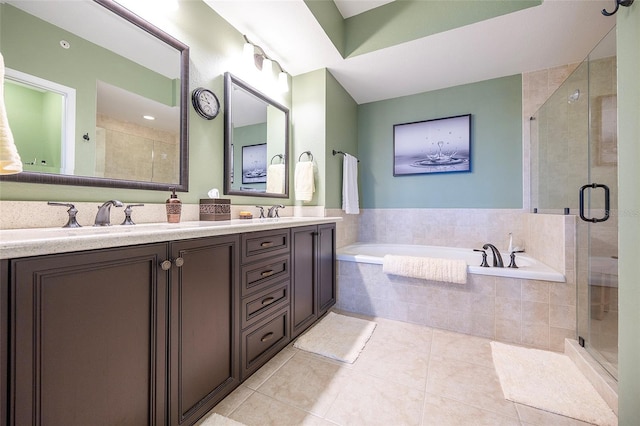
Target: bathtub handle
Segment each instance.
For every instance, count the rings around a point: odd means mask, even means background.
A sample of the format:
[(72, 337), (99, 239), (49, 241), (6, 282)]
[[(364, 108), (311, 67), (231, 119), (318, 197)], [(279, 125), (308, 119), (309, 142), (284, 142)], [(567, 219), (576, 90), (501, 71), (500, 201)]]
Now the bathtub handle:
[[(603, 184), (592, 183), (592, 184), (583, 185), (580, 190), (579, 207), (579, 212), (580, 218), (584, 221), (588, 222), (595, 223), (603, 222), (609, 219), (610, 209), (610, 190), (608, 186)], [(588, 218), (585, 216), (584, 199), (584, 193), (587, 188), (604, 188), (604, 193), (605, 199), (604, 216), (601, 218)]]
[(485, 250), (481, 249), (473, 249), (473, 251), (480, 252), (482, 253), (482, 262), (480, 266), (483, 267), (489, 267), (488, 263), (487, 262), (487, 254)]

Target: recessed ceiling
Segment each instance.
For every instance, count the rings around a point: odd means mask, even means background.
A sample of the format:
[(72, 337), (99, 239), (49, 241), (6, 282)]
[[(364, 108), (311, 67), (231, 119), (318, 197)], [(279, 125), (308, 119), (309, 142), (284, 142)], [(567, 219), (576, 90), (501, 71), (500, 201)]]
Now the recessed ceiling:
[[(611, 5), (609, 0), (546, 0), (539, 6), (533, 7), (360, 55), (343, 58), (334, 46), (303, 0), (274, 1), (266, 0), (205, 0), (205, 2), (240, 32), (262, 47), (293, 76), (324, 68), (328, 69), (332, 74), (359, 104), (435, 90), (495, 78), (539, 70), (582, 61), (596, 45), (615, 25), (615, 18), (603, 16), (600, 11)], [(335, 0), (336, 6), (345, 19), (390, 2), (375, 1)]]

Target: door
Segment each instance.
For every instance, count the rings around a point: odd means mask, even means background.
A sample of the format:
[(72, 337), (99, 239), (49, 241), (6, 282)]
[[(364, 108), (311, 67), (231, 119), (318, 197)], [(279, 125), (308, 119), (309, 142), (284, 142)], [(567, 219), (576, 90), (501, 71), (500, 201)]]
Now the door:
[(318, 308), (318, 315), (322, 316), (329, 308), (335, 304), (336, 300), (335, 241), (335, 235), (336, 229), (335, 224), (318, 225), (317, 257), (318, 267), (318, 282), (317, 286)]
[(315, 247), (318, 227), (314, 225), (312, 226), (298, 227), (292, 228), (291, 233), (292, 246), (291, 253), (292, 260), (291, 277), (292, 290), (291, 315), (292, 320), (291, 333), (292, 339), (301, 333), (318, 318), (316, 292), (316, 260)]
[(10, 425), (165, 425), (167, 274), (158, 266), (167, 256), (167, 244), (154, 244), (138, 247), (111, 249), (11, 260), (10, 307), (13, 317), (9, 330), (10, 340), (11, 390)]
[(207, 412), (235, 387), (239, 384), (238, 319), (236, 307), (239, 303), (239, 236), (234, 235), (176, 242), (171, 243), (170, 322), (170, 425), (192, 424)]

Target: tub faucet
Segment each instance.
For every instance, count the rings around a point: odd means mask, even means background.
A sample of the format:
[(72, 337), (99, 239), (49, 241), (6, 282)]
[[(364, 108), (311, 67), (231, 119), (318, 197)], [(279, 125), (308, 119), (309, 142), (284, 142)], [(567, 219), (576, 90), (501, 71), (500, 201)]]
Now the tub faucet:
[(493, 266), (496, 267), (504, 267), (503, 260), (501, 255), (499, 251), (494, 245), (488, 243), (484, 245), (483, 244), (483, 249), (491, 249), (493, 257)]
[(109, 200), (98, 207), (98, 212), (96, 216), (94, 226), (110, 226), (110, 209), (112, 205), (118, 207), (122, 207), (123, 205), (121, 201), (115, 200)]

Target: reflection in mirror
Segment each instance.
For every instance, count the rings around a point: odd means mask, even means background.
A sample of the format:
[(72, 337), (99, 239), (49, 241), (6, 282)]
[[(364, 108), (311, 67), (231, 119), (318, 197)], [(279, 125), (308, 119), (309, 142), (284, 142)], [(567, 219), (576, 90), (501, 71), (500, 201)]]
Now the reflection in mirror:
[(187, 97), (188, 93), (188, 47), (110, 0), (59, 2), (39, 2), (20, 0), (10, 0), (0, 4), (1, 34), (1, 47), (7, 68), (5, 97), (8, 119), (26, 172), (1, 178), (12, 181), (166, 190), (169, 185), (185, 191), (188, 187)]
[(289, 110), (230, 73), (225, 73), (225, 177), (224, 194), (264, 196), (280, 198), (288, 198), (288, 184)]

